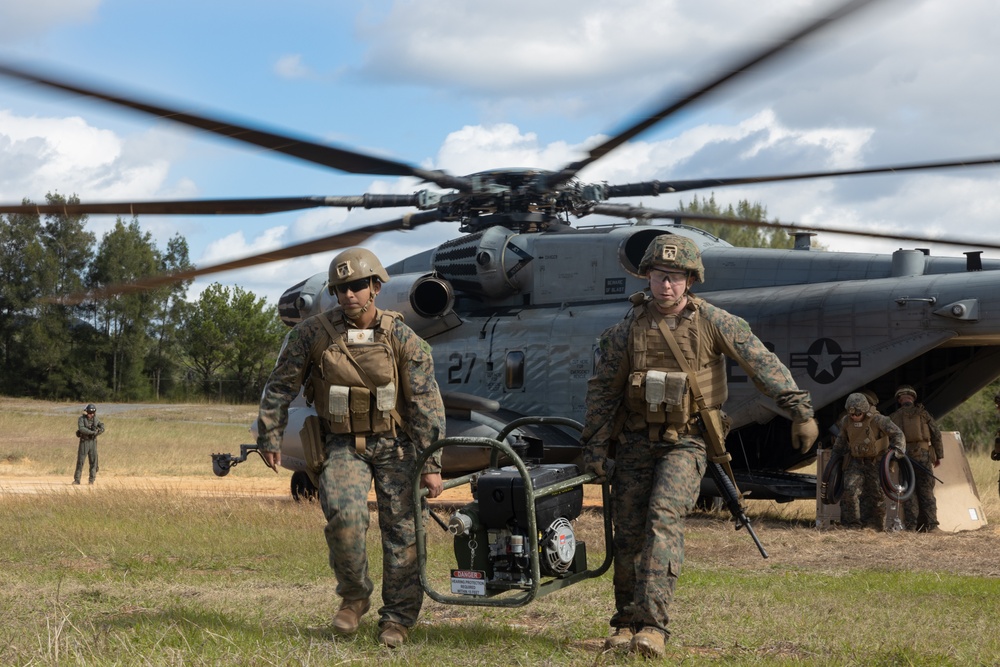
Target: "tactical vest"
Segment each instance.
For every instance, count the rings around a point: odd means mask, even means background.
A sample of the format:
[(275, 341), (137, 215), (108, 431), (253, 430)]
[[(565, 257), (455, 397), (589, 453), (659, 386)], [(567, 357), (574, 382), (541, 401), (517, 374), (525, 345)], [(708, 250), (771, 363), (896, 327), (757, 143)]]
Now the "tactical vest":
[(330, 338), (318, 358), (314, 355), (310, 380), (318, 416), (322, 419), (328, 432), (338, 434), (352, 434), (357, 436), (384, 434), (394, 438), (398, 417), (397, 403), (399, 399), (397, 355), (392, 334), (394, 319), (403, 317), (398, 313), (389, 311), (377, 311), (375, 329), (349, 329), (342, 313), (338, 312), (334, 322), (330, 323), (325, 313), (319, 316)]
[[(657, 323), (664, 317), (649, 306), (641, 306), (630, 331), (631, 368), (624, 402), (628, 413), (624, 427), (631, 431), (648, 430), (649, 438), (654, 441), (676, 442), (679, 436), (698, 431), (692, 423), (697, 411), (687, 374), (682, 371)], [(707, 338), (707, 324), (696, 308), (687, 308), (677, 316), (677, 326), (671, 331), (689, 367), (694, 369), (706, 406), (720, 408), (728, 396), (724, 359), (723, 355), (714, 355), (705, 349), (704, 342)], [(692, 298), (692, 303), (697, 306), (701, 302)]]
[(890, 418), (902, 430), (909, 449), (919, 449), (930, 445), (931, 436), (929, 427), (923, 415), (923, 411), (918, 405), (911, 408), (902, 408), (893, 413)]
[(867, 459), (879, 456), (887, 451), (889, 446), (889, 436), (876, 426), (872, 419), (873, 413), (868, 413), (862, 421), (855, 422), (848, 417), (846, 425), (848, 443), (851, 456), (855, 458)]

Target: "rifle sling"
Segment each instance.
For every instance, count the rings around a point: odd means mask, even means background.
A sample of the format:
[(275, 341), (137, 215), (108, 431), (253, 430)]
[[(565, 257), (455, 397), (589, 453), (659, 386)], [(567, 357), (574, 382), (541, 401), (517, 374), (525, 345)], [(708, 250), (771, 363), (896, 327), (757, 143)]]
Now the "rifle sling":
[[(695, 373), (691, 368), (680, 349), (672, 332), (662, 317), (657, 320), (657, 325), (682, 371), (686, 373), (689, 379), (691, 390), (700, 416), (703, 429), (707, 430), (713, 427), (706, 415), (710, 409), (706, 404)], [(730, 464), (731, 457), (725, 449), (725, 445), (720, 431), (717, 435), (718, 440), (710, 435), (705, 439), (710, 461), (721, 464), (739, 494), (738, 486)]]

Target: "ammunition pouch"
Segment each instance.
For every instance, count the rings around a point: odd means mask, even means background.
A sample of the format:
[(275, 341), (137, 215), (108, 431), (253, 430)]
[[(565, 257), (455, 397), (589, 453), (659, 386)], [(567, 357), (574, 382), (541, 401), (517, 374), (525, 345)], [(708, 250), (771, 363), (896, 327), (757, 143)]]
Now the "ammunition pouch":
[(648, 427), (649, 438), (653, 441), (675, 442), (680, 434), (687, 433), (687, 425), (690, 419), (690, 396), (687, 373), (653, 370), (633, 372), (629, 378), (627, 390), (628, 404), (635, 408), (641, 406), (641, 411), (634, 411), (629, 430), (641, 430), (643, 426)]

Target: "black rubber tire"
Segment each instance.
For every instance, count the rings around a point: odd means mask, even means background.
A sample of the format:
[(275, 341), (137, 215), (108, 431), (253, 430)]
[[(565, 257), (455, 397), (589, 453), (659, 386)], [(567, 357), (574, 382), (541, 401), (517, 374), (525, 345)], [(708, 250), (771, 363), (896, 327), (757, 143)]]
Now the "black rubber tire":
[(824, 469), (821, 482), (821, 499), (824, 504), (832, 505), (839, 503), (843, 495), (844, 490), (843, 479), (843, 464), (844, 458), (842, 454), (835, 453), (831, 457)]
[(303, 500), (310, 501), (315, 499), (317, 495), (317, 490), (306, 472), (300, 470), (293, 473), (290, 484), (292, 497), (297, 503)]

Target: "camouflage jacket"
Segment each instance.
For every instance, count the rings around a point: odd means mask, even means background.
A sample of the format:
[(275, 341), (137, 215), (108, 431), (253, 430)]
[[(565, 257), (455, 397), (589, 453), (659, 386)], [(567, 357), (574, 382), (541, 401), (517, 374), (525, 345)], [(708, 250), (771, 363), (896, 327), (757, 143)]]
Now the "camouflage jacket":
[[(873, 438), (879, 438), (879, 432), (888, 437), (889, 446), (905, 452), (906, 447), (906, 441), (902, 431), (891, 419), (872, 408), (865, 420), (870, 420), (868, 426)], [(846, 455), (850, 453), (849, 436), (848, 430), (853, 426), (850, 417), (846, 417), (842, 427), (835, 440), (832, 453)]]
[[(707, 352), (725, 355), (739, 364), (762, 393), (776, 401), (779, 407), (789, 412), (795, 421), (805, 421), (813, 416), (809, 393), (798, 388), (789, 371), (774, 353), (770, 352), (752, 332), (746, 321), (695, 297), (689, 297), (686, 309), (692, 310), (695, 321), (700, 317)], [(600, 337), (598, 358), (594, 375), (589, 379), (586, 400), (586, 418), (580, 442), (606, 443), (611, 436), (611, 429), (617, 412), (622, 405), (624, 393), (631, 369), (630, 331), (638, 315), (639, 306), (630, 311), (623, 320), (606, 330)]]
[[(307, 318), (295, 326), (286, 336), (273, 370), (265, 386), (260, 404), (258, 420), (258, 445), (265, 451), (279, 451), (281, 441), (288, 419), (288, 406), (299, 393), (313, 364), (318, 364), (324, 347), (330, 344), (329, 335), (318, 318), (326, 316), (331, 322), (342, 313), (338, 307), (324, 313)], [(402, 397), (399, 402), (402, 424), (402, 435), (412, 441), (419, 452), (445, 436), (445, 411), (439, 388), (435, 378), (430, 345), (398, 318), (393, 321), (392, 335), (398, 343), (399, 356), (396, 360)], [(425, 465), (424, 473), (440, 471), (440, 449)], [(375, 321), (379, 321), (382, 311), (378, 310)]]

